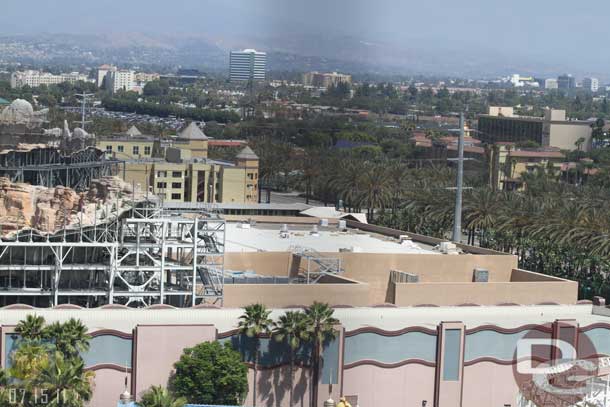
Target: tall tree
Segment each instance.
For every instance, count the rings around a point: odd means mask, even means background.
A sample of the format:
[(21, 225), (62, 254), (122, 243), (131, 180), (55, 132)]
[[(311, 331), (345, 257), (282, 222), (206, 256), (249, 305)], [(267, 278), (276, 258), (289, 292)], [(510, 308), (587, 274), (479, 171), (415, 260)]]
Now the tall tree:
[(311, 403), (312, 407), (317, 407), (319, 374), (320, 364), (323, 347), (325, 341), (336, 337), (335, 325), (339, 323), (339, 319), (333, 318), (334, 310), (326, 303), (315, 302), (305, 310), (305, 321), (310, 338), (313, 346), (312, 353), (312, 390)]
[(273, 321), (269, 318), (271, 311), (266, 308), (264, 304), (253, 304), (246, 307), (244, 314), (240, 317), (240, 321), (238, 327), (241, 334), (253, 339), (254, 343), (254, 366), (253, 405), (256, 407), (257, 399), (257, 389), (258, 385), (257, 380), (258, 378), (257, 373), (260, 355), (260, 336), (269, 334), (273, 325)]
[(280, 316), (278, 320), (274, 325), (273, 334), (274, 339), (279, 342), (286, 342), (290, 349), (290, 361), (289, 384), (290, 388), (289, 393), (289, 405), (294, 406), (293, 394), (294, 384), (294, 375), (295, 353), (301, 346), (303, 340), (307, 340), (309, 336), (306, 327), (305, 314), (301, 312), (287, 311), (284, 315)]

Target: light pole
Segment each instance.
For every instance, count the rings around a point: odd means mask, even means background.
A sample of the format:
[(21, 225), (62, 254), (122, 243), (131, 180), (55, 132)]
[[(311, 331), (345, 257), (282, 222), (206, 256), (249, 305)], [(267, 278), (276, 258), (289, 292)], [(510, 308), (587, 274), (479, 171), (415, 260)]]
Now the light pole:
[(457, 172), (456, 196), (455, 200), (454, 223), (453, 228), (452, 241), (459, 244), (461, 240), (462, 218), (462, 206), (463, 184), (464, 156), (464, 137), (465, 133), (464, 128), (464, 115), (463, 111), (460, 115), (460, 129), (458, 145), (458, 156), (457, 161), (458, 165)]

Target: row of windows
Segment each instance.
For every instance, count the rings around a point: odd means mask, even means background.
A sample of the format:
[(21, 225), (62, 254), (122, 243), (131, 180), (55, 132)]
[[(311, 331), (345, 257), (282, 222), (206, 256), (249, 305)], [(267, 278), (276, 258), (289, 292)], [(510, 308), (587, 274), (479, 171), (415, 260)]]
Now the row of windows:
[[(167, 178), (168, 171), (157, 171), (157, 178)], [(181, 178), (183, 173), (182, 171), (172, 171), (171, 173), (173, 178)]]
[[(174, 189), (178, 189), (182, 188), (182, 183), (178, 182), (175, 182), (171, 183), (171, 188)], [(167, 187), (167, 182), (157, 182), (157, 188), (160, 189), (166, 189)]]
[[(133, 146), (132, 149), (132, 155), (136, 155), (140, 154), (140, 150), (139, 146)], [(151, 147), (149, 146), (144, 146), (144, 155), (150, 155), (151, 153)], [(112, 145), (108, 145), (106, 146), (106, 150), (109, 154), (110, 153), (114, 150)], [(124, 152), (124, 146), (122, 145), (118, 145), (117, 148), (117, 152), (121, 152), (120, 153)]]

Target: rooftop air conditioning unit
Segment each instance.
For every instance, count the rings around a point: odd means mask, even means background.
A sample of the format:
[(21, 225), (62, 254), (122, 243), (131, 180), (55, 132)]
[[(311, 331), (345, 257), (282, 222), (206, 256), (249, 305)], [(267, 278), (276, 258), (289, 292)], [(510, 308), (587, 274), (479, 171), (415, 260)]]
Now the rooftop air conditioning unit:
[(410, 236), (406, 235), (400, 235), (399, 237), (399, 241), (401, 244), (406, 241), (411, 241), (411, 240)]
[(319, 236), (318, 226), (317, 225), (313, 225), (311, 232), (310, 230), (310, 235), (313, 236)]
[(283, 224), (281, 229), (280, 232), (280, 238), (289, 238), (289, 233), (288, 226), (287, 224)]
[(347, 224), (346, 220), (339, 220), (338, 228), (342, 231), (347, 231)]
[(474, 271), (473, 281), (476, 282), (488, 282), (489, 280), (489, 272), (487, 269), (479, 268), (475, 268)]
[(445, 241), (446, 242), (441, 242), (439, 246), (440, 252), (444, 254), (458, 254), (457, 247), (455, 244), (451, 242)]
[(329, 225), (329, 220), (325, 218), (321, 219), (320, 220), (320, 226), (324, 227), (328, 227)]
[(240, 228), (243, 229), (250, 229), (251, 227), (250, 223), (245, 222), (241, 222), (243, 223), (240, 223)]

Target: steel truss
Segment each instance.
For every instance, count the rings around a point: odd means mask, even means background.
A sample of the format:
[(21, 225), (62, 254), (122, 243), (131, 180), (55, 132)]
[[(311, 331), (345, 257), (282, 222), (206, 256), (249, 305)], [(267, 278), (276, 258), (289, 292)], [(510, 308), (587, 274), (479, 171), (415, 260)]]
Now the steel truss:
[(50, 306), (67, 303), (90, 307), (108, 304), (122, 304), (134, 307), (165, 304), (183, 307), (206, 303), (223, 305), (224, 271), (225, 221), (216, 213), (206, 212), (186, 213), (175, 216), (149, 201), (121, 209), (119, 203), (97, 208), (95, 225), (66, 228), (54, 234), (43, 235), (33, 230), (21, 231), (14, 240), (0, 240), (0, 304), (25, 303), (37, 306)]
[(58, 150), (50, 148), (35, 149), (27, 152), (17, 151), (11, 151), (0, 155), (0, 176), (7, 177), (13, 182), (28, 183), (34, 185), (41, 185), (49, 188), (59, 186), (69, 187), (78, 191), (88, 190), (92, 180), (107, 176), (117, 175), (123, 162), (114, 160), (106, 160), (104, 153), (100, 150), (91, 147), (77, 152), (69, 156), (62, 156)]

